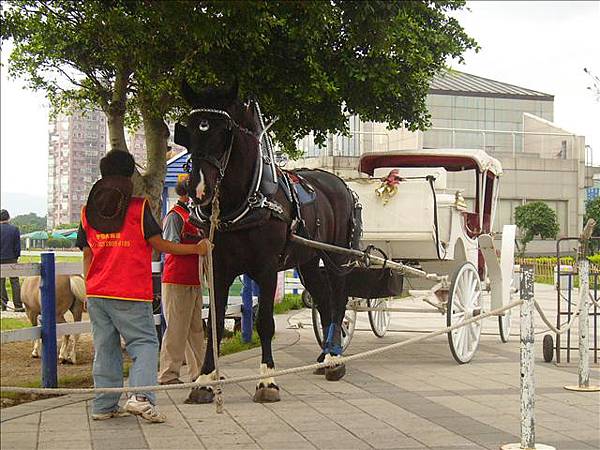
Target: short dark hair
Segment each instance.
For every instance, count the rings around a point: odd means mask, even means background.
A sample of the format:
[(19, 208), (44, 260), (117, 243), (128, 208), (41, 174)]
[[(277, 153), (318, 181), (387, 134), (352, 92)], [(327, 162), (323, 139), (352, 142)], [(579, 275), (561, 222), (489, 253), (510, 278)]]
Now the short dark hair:
[(7, 210), (6, 209), (2, 209), (1, 211), (0, 209), (0, 221), (8, 221), (10, 218), (10, 216)]
[(176, 186), (175, 188), (175, 192), (176, 192), (178, 196), (182, 196), (189, 195), (187, 178), (186, 180), (179, 181)]
[(115, 175), (120, 176), (131, 177), (135, 170), (135, 161), (132, 155), (128, 151), (114, 150), (110, 150), (100, 161), (100, 171), (102, 177)]

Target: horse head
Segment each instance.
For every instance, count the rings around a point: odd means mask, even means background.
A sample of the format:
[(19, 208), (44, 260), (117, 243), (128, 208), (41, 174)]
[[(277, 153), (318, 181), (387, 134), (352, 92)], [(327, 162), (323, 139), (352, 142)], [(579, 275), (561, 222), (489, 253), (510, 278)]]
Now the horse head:
[(191, 156), (191, 165), (186, 169), (190, 172), (189, 187), (190, 197), (201, 206), (206, 206), (213, 200), (217, 186), (226, 175), (231, 155), (235, 150), (237, 137), (241, 131), (252, 134), (254, 126), (247, 108), (238, 98), (238, 86), (236, 81), (230, 88), (209, 88), (197, 94), (184, 80), (182, 84), (182, 94), (187, 103), (193, 108), (189, 113), (185, 124), (177, 123), (175, 129), (175, 143), (186, 147)]

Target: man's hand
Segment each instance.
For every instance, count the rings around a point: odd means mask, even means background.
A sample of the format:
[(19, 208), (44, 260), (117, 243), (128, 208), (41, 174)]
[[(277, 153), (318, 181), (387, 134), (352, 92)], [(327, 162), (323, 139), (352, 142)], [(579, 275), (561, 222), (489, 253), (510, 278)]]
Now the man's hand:
[(210, 242), (210, 240), (205, 238), (200, 241), (197, 245), (198, 251), (198, 255), (203, 256), (213, 249), (214, 245)]

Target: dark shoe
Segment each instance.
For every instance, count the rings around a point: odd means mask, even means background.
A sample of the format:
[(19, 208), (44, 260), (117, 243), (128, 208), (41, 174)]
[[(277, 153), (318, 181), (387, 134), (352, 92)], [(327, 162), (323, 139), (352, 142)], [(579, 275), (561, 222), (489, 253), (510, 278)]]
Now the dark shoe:
[(164, 382), (159, 382), (160, 385), (170, 385), (181, 384), (185, 383), (181, 380), (179, 379), (174, 379)]
[(5, 311), (7, 310), (7, 306), (4, 304), (2, 304), (1, 307), (1, 311)]

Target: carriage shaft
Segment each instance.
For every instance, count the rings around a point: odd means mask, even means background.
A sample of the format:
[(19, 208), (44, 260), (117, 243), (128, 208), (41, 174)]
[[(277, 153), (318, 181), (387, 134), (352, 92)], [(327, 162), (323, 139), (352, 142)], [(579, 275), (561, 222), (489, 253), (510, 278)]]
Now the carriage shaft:
[(325, 251), (347, 255), (362, 260), (367, 259), (369, 263), (379, 265), (408, 274), (437, 281), (441, 281), (443, 277), (433, 274), (428, 273), (422, 270), (411, 267), (404, 264), (377, 256), (368, 254), (363, 251), (341, 247), (334, 245), (308, 239), (292, 234), (289, 240), (297, 244)]

